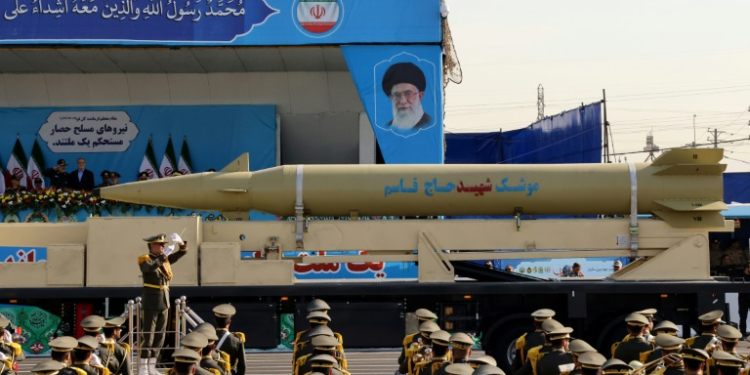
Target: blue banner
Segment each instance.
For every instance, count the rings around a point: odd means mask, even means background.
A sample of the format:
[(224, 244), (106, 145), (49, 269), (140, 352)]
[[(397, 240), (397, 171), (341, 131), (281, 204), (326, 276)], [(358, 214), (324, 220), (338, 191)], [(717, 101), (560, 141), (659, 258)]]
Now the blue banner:
[(0, 40), (5, 44), (114, 44), (195, 45), (205, 46), (214, 45), (285, 45), (367, 43), (440, 43), (441, 36), (440, 0), (424, 0), (414, 1), (392, 0), (365, 1), (357, 0), (3, 0), (0, 4)]
[(630, 263), (629, 257), (611, 257), (609, 258), (581, 258), (559, 259), (533, 259), (511, 260), (498, 260), (492, 261), (493, 268), (504, 270), (508, 266), (512, 267), (512, 271), (526, 275), (544, 278), (555, 278), (568, 277), (572, 269), (574, 263), (581, 265), (581, 272), (584, 277), (605, 277), (611, 275), (614, 271), (613, 267), (615, 261), (620, 261), (623, 268)]
[(47, 247), (24, 247), (4, 246), (0, 246), (0, 262), (7, 263), (29, 263), (45, 261), (47, 260)]
[(440, 46), (342, 46), (342, 50), (353, 79), (372, 125), (385, 162), (389, 164), (439, 164), (443, 163), (442, 62), (442, 52)]

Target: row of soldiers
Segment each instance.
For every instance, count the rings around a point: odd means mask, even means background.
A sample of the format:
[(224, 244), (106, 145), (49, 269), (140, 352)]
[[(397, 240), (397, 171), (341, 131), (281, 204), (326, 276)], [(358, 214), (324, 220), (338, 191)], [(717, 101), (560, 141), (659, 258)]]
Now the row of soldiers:
[(742, 334), (735, 328), (722, 322), (723, 311), (717, 310), (701, 315), (702, 331), (700, 335), (686, 340), (676, 336), (679, 330), (675, 324), (665, 320), (654, 326), (655, 309), (647, 309), (629, 314), (625, 319), (627, 326), (627, 337), (611, 346), (611, 358), (607, 359), (583, 340), (571, 340), (572, 329), (553, 319), (555, 312), (549, 309), (540, 309), (531, 314), (534, 321), (534, 330), (526, 333), (516, 340), (516, 355), (511, 368), (515, 375), (594, 375), (598, 374), (677, 375), (749, 375), (748, 358), (742, 356), (735, 351)]

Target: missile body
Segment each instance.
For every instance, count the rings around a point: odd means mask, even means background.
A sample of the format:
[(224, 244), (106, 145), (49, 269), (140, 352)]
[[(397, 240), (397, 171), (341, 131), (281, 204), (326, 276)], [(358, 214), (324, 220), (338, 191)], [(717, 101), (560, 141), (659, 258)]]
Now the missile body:
[(726, 206), (723, 202), (722, 173), (726, 166), (718, 163), (722, 156), (722, 149), (677, 149), (665, 153), (652, 163), (616, 164), (492, 165), (287, 165), (254, 172), (247, 171), (247, 155), (242, 156), (220, 172), (195, 174), (172, 178), (133, 183), (103, 188), (99, 193), (102, 198), (128, 202), (197, 210), (236, 212), (255, 210), (282, 216), (294, 216), (296, 204), (302, 203), (307, 214), (315, 216), (380, 215), (415, 216), (444, 215), (549, 215), (572, 214), (626, 215), (631, 213), (631, 197), (636, 198), (638, 214), (653, 213), (668, 221), (699, 221), (717, 216)]

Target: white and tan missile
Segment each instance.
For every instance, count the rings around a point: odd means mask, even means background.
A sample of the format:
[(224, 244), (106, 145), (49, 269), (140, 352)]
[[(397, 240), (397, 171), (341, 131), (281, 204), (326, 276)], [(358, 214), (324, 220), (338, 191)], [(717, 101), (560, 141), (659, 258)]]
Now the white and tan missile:
[(187, 209), (233, 213), (254, 210), (282, 216), (295, 216), (295, 207), (303, 207), (305, 214), (313, 216), (346, 216), (354, 214), (362, 216), (507, 215), (606, 215), (654, 214), (676, 227), (723, 226), (723, 219), (719, 211), (724, 210), (722, 173), (727, 166), (719, 163), (723, 156), (723, 149), (675, 149), (664, 153), (652, 163), (513, 165), (286, 165), (250, 173), (248, 155), (244, 154), (220, 172), (194, 174), (178, 177), (138, 182), (102, 188), (97, 193), (102, 198), (127, 202)]

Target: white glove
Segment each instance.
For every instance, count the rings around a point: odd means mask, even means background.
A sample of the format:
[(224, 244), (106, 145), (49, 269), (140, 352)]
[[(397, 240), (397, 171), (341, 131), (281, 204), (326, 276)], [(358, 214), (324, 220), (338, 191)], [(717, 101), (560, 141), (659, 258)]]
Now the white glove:
[(7, 359), (7, 357), (4, 353), (0, 352), (0, 360), (4, 360), (3, 361)]
[(4, 333), (1, 341), (7, 343), (12, 343), (13, 341), (11, 333), (7, 330), (4, 330)]
[(169, 256), (174, 250), (175, 245), (174, 244), (167, 246), (167, 247), (164, 251), (164, 255), (167, 256)]
[(90, 364), (97, 366), (102, 366), (102, 364), (101, 360), (98, 355), (94, 354), (92, 354), (90, 362)]
[(181, 245), (184, 243), (180, 236), (176, 233), (174, 233), (170, 235), (171, 239), (171, 240)]

